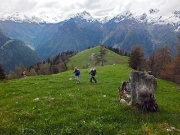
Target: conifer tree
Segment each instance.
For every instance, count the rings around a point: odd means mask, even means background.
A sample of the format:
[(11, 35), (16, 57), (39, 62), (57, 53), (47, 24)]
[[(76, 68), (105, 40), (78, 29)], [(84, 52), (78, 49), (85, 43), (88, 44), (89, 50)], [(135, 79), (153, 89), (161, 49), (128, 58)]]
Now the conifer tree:
[(106, 54), (106, 50), (104, 46), (101, 44), (100, 46), (100, 50), (98, 56), (97, 54), (95, 58), (96, 60), (95, 64), (101, 63), (101, 66), (104, 66), (104, 62), (106, 62), (105, 58)]
[(0, 65), (0, 80), (2, 80), (6, 78), (6, 76), (4, 72), (4, 70), (1, 64)]
[(144, 50), (141, 46), (137, 45), (133, 47), (131, 51), (130, 59), (129, 60), (129, 66), (134, 69), (137, 70), (141, 70), (145, 69), (146, 65), (146, 62), (144, 54)]

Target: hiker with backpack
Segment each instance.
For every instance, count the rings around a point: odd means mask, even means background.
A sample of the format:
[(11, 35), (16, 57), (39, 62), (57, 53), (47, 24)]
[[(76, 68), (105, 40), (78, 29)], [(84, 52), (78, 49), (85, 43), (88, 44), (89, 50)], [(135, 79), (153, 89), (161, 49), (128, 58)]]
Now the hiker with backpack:
[(73, 72), (75, 75), (76, 83), (80, 83), (80, 71), (79, 68), (78, 70), (76, 66), (74, 69), (74, 72)]
[(91, 76), (90, 80), (91, 84), (93, 79), (96, 84), (97, 82), (97, 81), (95, 77), (96, 73), (96, 69), (94, 68), (95, 69), (91, 69), (89, 73)]

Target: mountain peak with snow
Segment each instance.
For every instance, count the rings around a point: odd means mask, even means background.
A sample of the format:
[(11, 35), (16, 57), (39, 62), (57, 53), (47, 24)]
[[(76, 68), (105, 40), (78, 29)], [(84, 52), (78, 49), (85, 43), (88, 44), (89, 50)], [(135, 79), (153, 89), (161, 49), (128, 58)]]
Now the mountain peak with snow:
[(174, 16), (180, 19), (180, 11), (175, 11), (174, 14)]
[(61, 21), (62, 20), (61, 17), (57, 16), (59, 17), (50, 17), (46, 15), (38, 16), (34, 15), (30, 16), (25, 15), (18, 12), (17, 12), (10, 14), (0, 13), (0, 20), (3, 21), (9, 20), (10, 21), (18, 22), (23, 23), (21, 22), (36, 23), (57, 23)]
[(89, 22), (92, 22), (96, 20), (90, 15), (92, 14), (88, 13), (90, 12), (84, 11), (80, 13), (78, 13), (71, 18), (75, 18), (85, 20)]
[(149, 12), (151, 14), (155, 14), (159, 12), (159, 10), (157, 9), (150, 9)]

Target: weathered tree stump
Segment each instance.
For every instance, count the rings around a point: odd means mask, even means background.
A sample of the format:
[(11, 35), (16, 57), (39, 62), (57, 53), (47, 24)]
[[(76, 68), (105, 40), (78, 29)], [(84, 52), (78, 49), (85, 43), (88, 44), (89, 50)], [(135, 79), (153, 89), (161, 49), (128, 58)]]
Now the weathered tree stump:
[(141, 107), (149, 112), (156, 112), (158, 110), (158, 106), (156, 102), (155, 97), (154, 95), (156, 90), (157, 84), (155, 77), (152, 75), (150, 75), (147, 73), (136, 71), (134, 71), (130, 73), (130, 79), (129, 86), (131, 93), (131, 105), (137, 105)]

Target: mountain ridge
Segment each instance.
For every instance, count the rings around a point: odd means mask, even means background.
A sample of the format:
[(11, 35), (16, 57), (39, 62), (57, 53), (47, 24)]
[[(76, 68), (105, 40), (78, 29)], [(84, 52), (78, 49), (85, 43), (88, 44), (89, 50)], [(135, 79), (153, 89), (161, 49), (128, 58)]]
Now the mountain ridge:
[(138, 13), (131, 13), (130, 11), (126, 11), (119, 14), (110, 15), (103, 17), (96, 18), (92, 16), (91, 15), (89, 12), (85, 11), (75, 14), (68, 18), (64, 19), (63, 19), (59, 17), (53, 17), (43, 16), (39, 17), (35, 16), (36, 15), (30, 16), (24, 15), (18, 12), (12, 14), (6, 15), (8, 14), (1, 13), (0, 19), (1, 21), (5, 21), (9, 20), (22, 23), (22, 22), (35, 23), (57, 23), (62, 22), (68, 20), (72, 18), (80, 18), (89, 21), (87, 22), (92, 22), (97, 21), (101, 23), (105, 23), (109, 21), (114, 18), (118, 18), (125, 19), (123, 18), (135, 19), (136, 21), (143, 22), (151, 23), (156, 24), (171, 24), (175, 26), (176, 30), (180, 30), (180, 11), (176, 11), (172, 12), (172, 14), (164, 16), (158, 14), (159, 10), (157, 9), (150, 9), (148, 13), (136, 14)]

